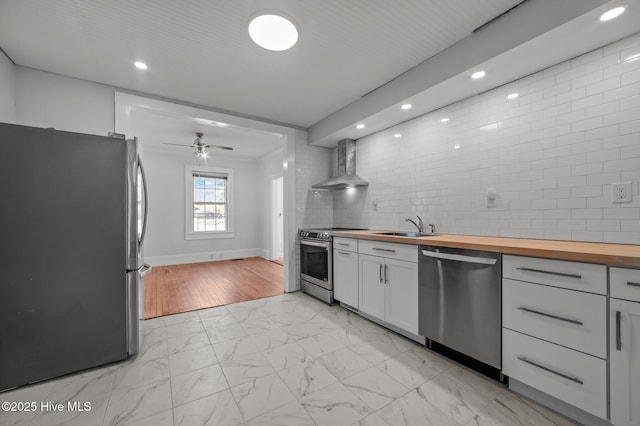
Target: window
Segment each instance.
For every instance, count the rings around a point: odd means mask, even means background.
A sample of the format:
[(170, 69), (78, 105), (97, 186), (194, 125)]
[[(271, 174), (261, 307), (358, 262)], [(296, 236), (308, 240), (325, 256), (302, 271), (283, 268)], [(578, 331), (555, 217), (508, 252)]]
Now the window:
[(233, 198), (232, 185), (232, 170), (200, 166), (186, 166), (186, 188), (187, 198), (185, 215), (186, 219), (186, 239), (225, 238), (233, 238), (232, 202)]

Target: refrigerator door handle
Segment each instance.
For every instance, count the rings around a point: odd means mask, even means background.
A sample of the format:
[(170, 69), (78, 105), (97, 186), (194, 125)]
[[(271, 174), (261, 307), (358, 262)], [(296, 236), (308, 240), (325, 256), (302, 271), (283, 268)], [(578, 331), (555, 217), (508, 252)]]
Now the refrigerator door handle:
[(144, 205), (144, 216), (139, 244), (140, 250), (141, 250), (146, 234), (147, 225), (148, 217), (148, 198), (147, 189), (148, 191), (146, 176), (143, 165), (142, 160), (138, 156), (138, 165), (140, 170), (140, 174), (142, 178), (143, 187)]

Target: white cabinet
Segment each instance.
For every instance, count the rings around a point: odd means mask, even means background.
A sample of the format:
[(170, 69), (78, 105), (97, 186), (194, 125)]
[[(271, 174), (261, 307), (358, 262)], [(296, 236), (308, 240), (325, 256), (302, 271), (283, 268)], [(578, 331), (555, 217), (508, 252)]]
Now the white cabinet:
[(640, 270), (617, 268), (610, 268), (611, 297), (610, 302), (610, 392), (611, 424), (618, 426), (635, 426), (640, 425), (640, 362), (640, 284)]
[(503, 255), (503, 372), (510, 377), (603, 419), (607, 419), (607, 351), (606, 266), (592, 264), (508, 255)]
[[(414, 245), (395, 244), (360, 240), (359, 245), (359, 307), (361, 311), (413, 334), (418, 334), (418, 248)], [(384, 254), (380, 255), (365, 254), (367, 253)]]
[(385, 297), (385, 320), (390, 323), (414, 334), (418, 334), (418, 264), (412, 262), (402, 261), (394, 259), (385, 259), (387, 281)]
[(360, 254), (359, 257), (359, 307), (360, 311), (368, 314), (380, 319), (384, 320), (385, 316), (385, 294), (384, 271), (384, 258), (364, 254)]
[(358, 263), (357, 240), (345, 238), (334, 238), (333, 261), (334, 298), (342, 303), (357, 309), (359, 308), (358, 275)]

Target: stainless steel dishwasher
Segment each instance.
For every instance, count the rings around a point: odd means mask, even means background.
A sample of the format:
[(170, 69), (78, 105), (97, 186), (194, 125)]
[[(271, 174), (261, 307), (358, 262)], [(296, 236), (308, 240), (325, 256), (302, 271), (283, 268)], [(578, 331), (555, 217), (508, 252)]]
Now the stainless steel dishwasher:
[(501, 253), (431, 246), (420, 246), (419, 255), (419, 333), (429, 339), (497, 369), (501, 368)]

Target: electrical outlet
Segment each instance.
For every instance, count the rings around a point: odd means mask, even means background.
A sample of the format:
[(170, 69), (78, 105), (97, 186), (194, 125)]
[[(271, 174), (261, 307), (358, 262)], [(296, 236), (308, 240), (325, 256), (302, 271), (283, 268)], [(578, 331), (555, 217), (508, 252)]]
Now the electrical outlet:
[(487, 193), (487, 207), (496, 207), (496, 191), (492, 188), (488, 188)]
[(623, 182), (619, 183), (612, 183), (612, 203), (622, 203), (631, 202), (631, 182)]

